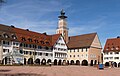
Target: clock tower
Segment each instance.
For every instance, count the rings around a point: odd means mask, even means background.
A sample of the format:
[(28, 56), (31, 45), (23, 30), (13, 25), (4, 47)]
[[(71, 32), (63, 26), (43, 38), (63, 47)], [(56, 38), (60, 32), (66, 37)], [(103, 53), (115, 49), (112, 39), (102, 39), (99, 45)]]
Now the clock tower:
[(59, 18), (58, 25), (56, 32), (58, 34), (62, 34), (63, 37), (66, 43), (68, 43), (68, 34), (67, 21), (66, 20), (67, 16), (65, 16), (65, 13), (63, 9), (62, 9), (60, 13), (61, 15), (57, 17)]

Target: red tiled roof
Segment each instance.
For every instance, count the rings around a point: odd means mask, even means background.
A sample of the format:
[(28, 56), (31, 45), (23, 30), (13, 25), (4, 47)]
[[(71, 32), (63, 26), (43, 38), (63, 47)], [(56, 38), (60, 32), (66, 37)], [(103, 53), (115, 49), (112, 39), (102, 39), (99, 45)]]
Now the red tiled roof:
[(52, 36), (52, 46), (53, 46), (61, 35), (62, 34), (55, 34), (50, 36)]
[(107, 39), (107, 40), (105, 44), (103, 52), (116, 51), (120, 51), (120, 38), (114, 38), (110, 39)]
[[(24, 42), (30, 44), (37, 44), (43, 46), (51, 46), (50, 42), (51, 44), (51, 36), (42, 34), (40, 33), (35, 32), (31, 31), (29, 31), (17, 28), (13, 28), (13, 31), (16, 32), (16, 36), (17, 36), (19, 41), (22, 42)], [(32, 42), (31, 42), (27, 39), (32, 39)], [(38, 40), (38, 43), (35, 43), (35, 40)], [(22, 40), (22, 38), (25, 38), (25, 41)], [(46, 44), (46, 42), (49, 42), (49, 44)], [(41, 41), (45, 42), (42, 44)]]
[[(2, 31), (2, 33), (5, 32), (8, 34), (8, 33), (12, 33), (10, 34), (14, 33), (17, 37), (17, 39), (20, 43), (21, 42), (29, 44), (36, 44), (42, 46), (53, 46), (54, 44), (58, 39), (60, 35), (61, 34), (49, 35), (43, 34), (31, 31), (18, 28), (14, 27), (12, 27), (0, 24), (0, 31)], [(22, 40), (22, 38), (25, 38), (25, 41)], [(32, 39), (32, 42), (29, 41), (29, 39)], [(36, 42), (34, 41), (37, 40)]]
[(67, 44), (69, 49), (76, 48), (90, 47), (97, 33), (89, 33), (91, 34), (86, 34), (75, 36), (73, 36), (69, 37), (69, 40), (68, 44)]

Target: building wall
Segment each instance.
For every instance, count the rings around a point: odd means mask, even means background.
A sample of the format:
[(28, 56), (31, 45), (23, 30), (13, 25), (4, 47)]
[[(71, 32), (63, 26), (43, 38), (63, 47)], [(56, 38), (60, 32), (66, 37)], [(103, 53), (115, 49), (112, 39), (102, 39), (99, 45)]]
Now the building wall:
[[(32, 54), (35, 52), (34, 49), (27, 49), (23, 48), (24, 54), (24, 58), (26, 58), (27, 63), (28, 61), (29, 60), (27, 59), (32, 58), (34, 62), (35, 58), (35, 55)], [(29, 54), (25, 54), (26, 50), (28, 53)], [(30, 53), (31, 51), (31, 55)]]
[(101, 60), (102, 62), (101, 57), (102, 47), (100, 41), (98, 37), (98, 35), (96, 35), (93, 41), (89, 50), (89, 55), (88, 62), (90, 65), (92, 59), (94, 64), (95, 60), (97, 60), (97, 63), (102, 63)]
[(0, 40), (0, 63), (2, 63), (2, 62), (3, 56), (2, 58), (3, 54), (3, 49), (2, 44), (2, 40)]
[[(116, 52), (111, 51), (111, 52), (105, 52), (103, 53), (103, 64), (105, 64), (106, 62), (116, 62), (117, 64), (120, 63), (120, 52), (117, 52), (117, 51)], [(117, 52), (117, 53), (116, 52)], [(117, 57), (117, 58), (116, 58)]]
[(89, 53), (88, 62), (90, 65), (92, 59), (94, 64), (95, 60), (97, 60), (97, 65), (99, 61), (100, 64), (101, 62), (101, 50), (103, 49), (92, 47), (90, 47), (89, 51), (88, 55)]
[[(52, 62), (53, 58), (53, 54), (52, 50), (42, 50), (38, 49), (36, 50), (37, 54), (35, 57), (35, 59), (40, 59), (41, 62), (44, 58), (46, 61), (47, 62), (49, 58)], [(46, 52), (48, 55), (49, 56), (46, 56)], [(42, 55), (38, 54), (41, 53), (42, 53)]]
[(53, 50), (53, 60), (52, 61), (53, 63), (56, 58), (58, 62), (60, 60), (64, 61), (62, 60), (67, 60), (67, 56), (66, 58), (67, 54), (67, 46), (63, 38), (64, 37), (60, 37), (57, 41), (55, 45), (52, 47), (54, 47)]
[[(72, 60), (76, 63), (77, 60), (81, 61), (80, 62), (81, 64), (83, 60), (88, 60), (88, 54), (89, 48), (82, 48), (80, 49), (69, 49), (67, 55), (67, 60), (70, 62)], [(71, 56), (71, 57), (70, 58), (70, 56)]]

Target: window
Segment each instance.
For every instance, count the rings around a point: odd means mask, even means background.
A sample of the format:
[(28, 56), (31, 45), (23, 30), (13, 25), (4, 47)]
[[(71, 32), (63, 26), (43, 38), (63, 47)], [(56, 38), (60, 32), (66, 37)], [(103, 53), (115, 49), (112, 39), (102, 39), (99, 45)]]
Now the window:
[(71, 53), (71, 50), (70, 51)]
[(6, 34), (2, 35), (6, 38), (8, 38), (10, 37)]
[(64, 51), (67, 51), (65, 48)]
[(51, 43), (47, 42), (45, 43), (48, 45)]
[(3, 44), (5, 44), (5, 41), (3, 41)]
[(6, 51), (6, 49), (3, 49), (4, 54)]
[(25, 50), (24, 53), (25, 54), (26, 54)]
[(9, 45), (9, 41), (3, 41), (3, 44), (8, 45)]
[(72, 56), (75, 57), (75, 56), (76, 55)]
[(13, 40), (14, 39), (16, 39), (18, 38), (14, 35), (12, 35)]
[(115, 54), (119, 54), (119, 52), (115, 52)]
[(59, 40), (62, 40), (60, 37)]
[(32, 39), (30, 38), (28, 38), (29, 42), (32, 42)]
[(36, 42), (34, 43), (39, 43), (39, 41), (37, 40), (33, 40)]
[(86, 51), (87, 53), (87, 49), (86, 47)]
[(119, 59), (119, 57), (114, 57), (114, 59)]
[(110, 59), (108, 57), (104, 57), (105, 61), (106, 60)]
[(40, 41), (42, 45), (43, 43), (44, 45), (44, 41)]
[(76, 50), (79, 52), (79, 49)]
[(48, 56), (48, 53), (46, 53), (46, 56)]
[(22, 45), (24, 44), (20, 43), (20, 47), (24, 46)]
[(28, 47), (28, 44), (26, 44), (25, 47)]
[(42, 53), (39, 54), (42, 55)]
[(22, 39), (22, 41), (26, 41), (25, 37), (22, 37), (21, 41)]
[(16, 46), (20, 45), (16, 42), (13, 42), (14, 47), (15, 46)]
[(32, 45), (30, 44), (29, 43), (29, 47), (32, 48)]
[(23, 54), (23, 50), (20, 50), (20, 53)]
[(83, 48), (82, 51), (80, 52), (83, 52)]
[(108, 57), (111, 59), (113, 59), (113, 57)]
[(75, 53), (75, 48), (74, 51)]
[(112, 54), (112, 52), (109, 53)]
[(32, 52), (30, 50), (30, 55), (32, 55)]
[(28, 54), (28, 51), (26, 51), (26, 54)]
[(70, 57), (72, 57), (71, 54)]
[(78, 57), (80, 56), (78, 55), (77, 55)]
[(108, 52), (103, 53), (106, 55), (108, 55)]
[(50, 48), (46, 47), (44, 48), (47, 50)]
[(43, 47), (39, 46), (38, 45), (38, 49), (41, 49)]
[(8, 53), (9, 53), (9, 49), (3, 49), (3, 53), (7, 52)]

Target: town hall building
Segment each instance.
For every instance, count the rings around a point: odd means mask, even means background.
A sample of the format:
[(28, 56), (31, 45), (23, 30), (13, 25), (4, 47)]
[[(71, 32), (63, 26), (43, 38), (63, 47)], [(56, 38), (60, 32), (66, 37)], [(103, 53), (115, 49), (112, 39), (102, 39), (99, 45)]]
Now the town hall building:
[[(57, 34), (62, 34), (63, 37), (68, 47), (67, 56), (67, 63), (73, 65), (73, 64), (80, 65), (80, 64), (83, 65), (91, 65), (91, 66), (101, 63), (101, 53), (102, 47), (99, 39), (97, 33), (93, 33), (80, 35), (74, 36), (68, 36), (69, 31), (67, 25), (67, 20), (66, 22), (67, 16), (65, 16), (65, 13), (62, 9), (61, 14), (62, 15), (58, 17), (59, 19), (58, 23), (58, 27), (56, 31)], [(78, 32), (80, 31), (78, 30), (77, 30)]]
[[(51, 35), (47, 35), (47, 33), (42, 33), (34, 32), (28, 29), (24, 29), (18, 28), (12, 25), (13, 26), (8, 26), (1, 24), (0, 25), (0, 62), (5, 65), (19, 64), (30, 65), (34, 64), (37, 65), (47, 65), (50, 63), (52, 63), (54, 65), (61, 65), (65, 64), (76, 65), (85, 65), (85, 66), (90, 65), (92, 66), (101, 63), (101, 51), (102, 49), (100, 41), (98, 37), (97, 33), (92, 33), (74, 36), (69, 36), (68, 34), (69, 32), (66, 19), (67, 19), (67, 16), (65, 16), (65, 12), (63, 10), (59, 13), (62, 15), (58, 16), (59, 20), (58, 21), (58, 26), (56, 32), (56, 34)], [(77, 30), (78, 32), (80, 31), (78, 30)]]

